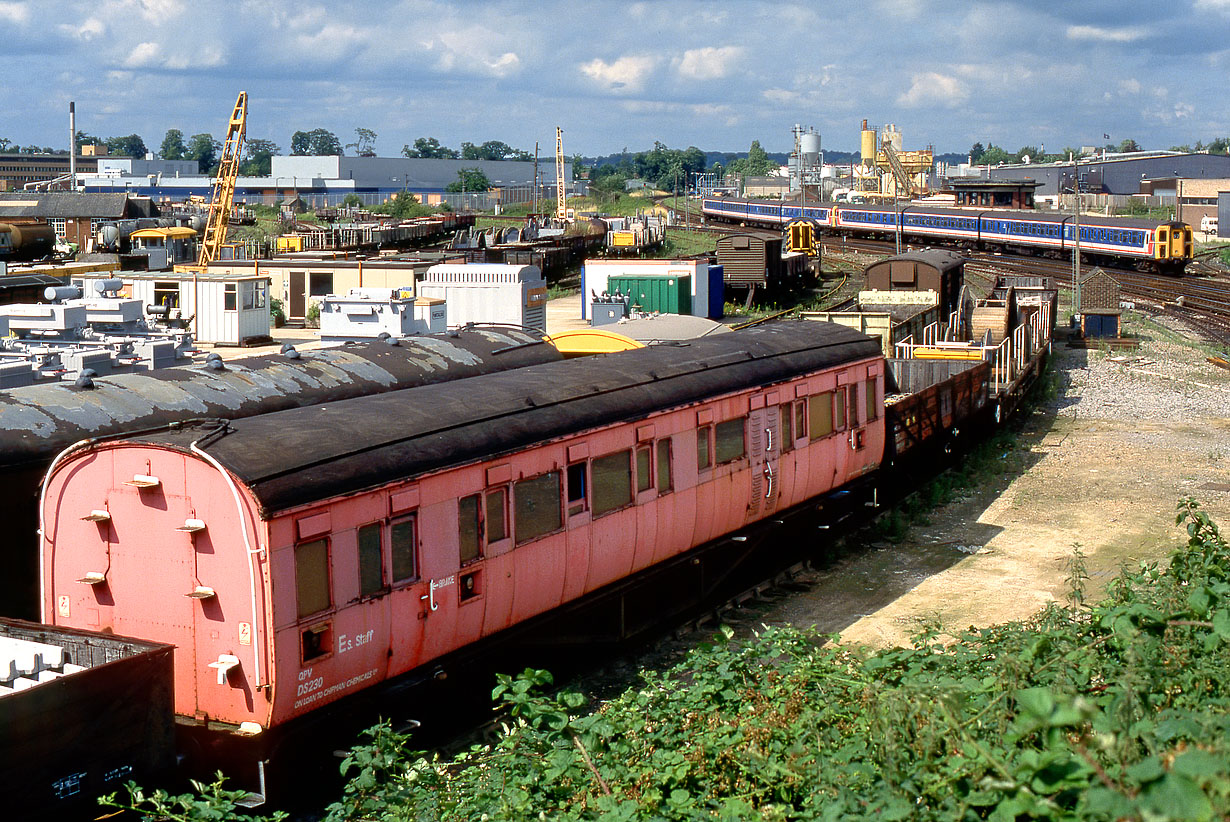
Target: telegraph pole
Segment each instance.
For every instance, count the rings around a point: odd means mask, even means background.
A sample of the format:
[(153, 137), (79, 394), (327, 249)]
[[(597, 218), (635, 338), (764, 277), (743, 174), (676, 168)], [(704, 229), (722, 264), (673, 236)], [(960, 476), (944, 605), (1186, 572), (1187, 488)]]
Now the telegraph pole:
[(1080, 242), (1079, 238), (1080, 222), (1079, 158), (1074, 158), (1074, 174), (1073, 178), (1074, 210), (1073, 277), (1073, 308), (1074, 314), (1081, 314), (1080, 258)]

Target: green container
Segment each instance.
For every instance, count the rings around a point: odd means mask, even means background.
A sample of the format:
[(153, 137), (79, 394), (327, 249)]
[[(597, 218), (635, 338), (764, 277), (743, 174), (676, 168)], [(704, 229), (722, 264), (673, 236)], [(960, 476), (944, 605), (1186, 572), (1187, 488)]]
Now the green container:
[(691, 315), (691, 275), (658, 274), (656, 275), (633, 275), (613, 276), (609, 278), (607, 289), (610, 294), (618, 293), (631, 295), (631, 304), (648, 313), (654, 313)]

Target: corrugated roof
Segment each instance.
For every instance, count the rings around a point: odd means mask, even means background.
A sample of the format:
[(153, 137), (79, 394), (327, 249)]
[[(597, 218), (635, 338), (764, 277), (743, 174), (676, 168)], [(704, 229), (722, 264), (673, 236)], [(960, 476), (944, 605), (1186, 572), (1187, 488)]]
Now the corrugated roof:
[(128, 194), (122, 193), (36, 192), (0, 193), (0, 218), (95, 218), (118, 219), (128, 216)]

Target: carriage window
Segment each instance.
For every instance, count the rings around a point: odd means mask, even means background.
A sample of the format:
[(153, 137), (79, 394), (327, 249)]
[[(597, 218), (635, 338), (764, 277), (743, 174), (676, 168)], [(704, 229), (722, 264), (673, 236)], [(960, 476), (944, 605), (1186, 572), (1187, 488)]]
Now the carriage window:
[(558, 470), (533, 478), (519, 481), (515, 485), (514, 499), (515, 511), (514, 527), (516, 543), (519, 545), (559, 529), (562, 525), (560, 511), (560, 478)]
[(876, 400), (876, 381), (873, 377), (866, 382), (866, 421), (876, 420), (878, 407)]
[(745, 456), (745, 418), (741, 417), (720, 423), (715, 427), (715, 438), (716, 442), (715, 459), (718, 464), (727, 463)]
[(668, 437), (657, 441), (657, 489), (660, 494), (670, 491), (672, 487), (671, 442)]
[(697, 431), (697, 461), (698, 469), (704, 470), (712, 466), (711, 449), (712, 426), (701, 426)]
[(629, 504), (632, 500), (630, 451), (622, 451), (594, 459), (592, 466), (593, 488), (593, 514), (598, 516)]
[(415, 524), (414, 517), (393, 522), (390, 529), (393, 581), (398, 582), (417, 578), (415, 547)]
[(567, 476), (567, 499), (569, 516), (580, 514), (586, 510), (586, 463), (581, 462), (569, 465)]
[(834, 431), (833, 416), (833, 392), (823, 392), (809, 398), (809, 406), (810, 426), (809, 437), (812, 441), (829, 435)]
[(784, 453), (793, 449), (794, 432), (792, 428), (793, 418), (793, 410), (791, 402), (783, 405), (779, 409), (779, 419), (781, 423), (781, 440), (780, 451)]
[(648, 446), (637, 449), (636, 455), (637, 477), (637, 491), (640, 492), (650, 489), (653, 485), (653, 478), (651, 470), (651, 450)]
[(856, 385), (849, 385), (846, 390), (838, 390), (835, 395), (836, 402), (835, 413), (835, 425), (838, 430), (847, 428), (847, 408), (851, 416), (848, 421), (850, 426), (857, 426), (857, 402), (854, 392)]
[(297, 545), (295, 551), (298, 614), (300, 618), (325, 610), (330, 606), (328, 540), (320, 539)]
[(464, 497), (459, 500), (458, 514), (459, 560), (460, 564), (464, 565), (479, 558), (480, 554), (480, 542), (479, 501), (481, 497), (477, 494)]
[(792, 433), (796, 439), (803, 436), (806, 430), (806, 402), (799, 400), (794, 403), (794, 423)]
[(505, 539), (508, 535), (506, 518), (507, 500), (507, 493), (504, 487), (486, 492), (486, 522), (487, 540), (489, 544)]
[(357, 534), (360, 584), (360, 595), (365, 597), (380, 592), (384, 587), (381, 544), (382, 523), (373, 523), (359, 527)]

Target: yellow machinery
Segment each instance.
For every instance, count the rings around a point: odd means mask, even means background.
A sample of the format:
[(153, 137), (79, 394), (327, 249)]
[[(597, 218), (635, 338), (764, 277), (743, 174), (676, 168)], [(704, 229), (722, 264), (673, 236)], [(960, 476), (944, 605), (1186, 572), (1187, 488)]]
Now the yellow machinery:
[(922, 192), (922, 187), (919, 183), (920, 176), (930, 171), (934, 161), (933, 151), (929, 149), (918, 151), (907, 151), (902, 149), (902, 135), (895, 125), (888, 124), (878, 136), (876, 129), (868, 126), (867, 120), (863, 120), (860, 135), (860, 165), (855, 167), (856, 188), (861, 191), (884, 196), (910, 196)]
[(565, 172), (564, 158), (562, 144), (562, 129), (557, 126), (556, 155), (556, 184), (557, 204), (556, 215), (558, 219), (563, 220), (567, 218), (566, 199)]
[(811, 219), (796, 219), (787, 224), (785, 232), (786, 250), (795, 253), (802, 253), (812, 256), (817, 256), (817, 244), (819, 240), (819, 229)]
[(212, 186), (207, 222), (199, 249), (197, 263), (193, 266), (180, 266), (175, 270), (204, 272), (209, 263), (219, 258), (221, 250), (225, 243), (229, 217), (231, 212), (242, 147), (246, 132), (247, 97), (246, 92), (240, 91), (229, 121), (218, 172)]

